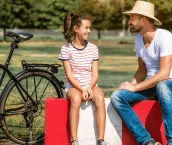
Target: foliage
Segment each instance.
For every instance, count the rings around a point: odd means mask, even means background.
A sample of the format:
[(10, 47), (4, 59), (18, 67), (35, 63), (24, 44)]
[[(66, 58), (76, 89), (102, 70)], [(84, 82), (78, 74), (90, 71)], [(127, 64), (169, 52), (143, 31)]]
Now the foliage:
[[(172, 0), (167, 1), (161, 0), (144, 0), (152, 3), (153, 3), (155, 7), (155, 17), (159, 19), (162, 23), (163, 25), (160, 27), (170, 30), (172, 30), (172, 16), (171, 18), (172, 10), (172, 4), (171, 6)], [(113, 14), (111, 15), (114, 15), (112, 20), (112, 24), (116, 22), (118, 26), (116, 27), (118, 28), (121, 26), (119, 25), (122, 18), (122, 10), (121, 6), (119, 7), (117, 7), (121, 4), (120, 3), (121, 0), (115, 0), (117, 1), (111, 0), (111, 5), (114, 9), (113, 10)], [(135, 1), (136, 0), (124, 0), (124, 4), (123, 11), (126, 11), (131, 10), (134, 5)]]
[[(55, 29), (61, 27), (63, 18), (67, 12), (86, 13), (93, 17), (93, 27), (98, 30), (109, 29), (120, 29), (124, 27), (122, 26), (128, 22), (122, 14), (123, 11), (131, 10), (136, 0), (103, 0), (105, 1), (99, 0), (15, 0), (17, 1), (11, 0), (0, 0), (0, 7), (1, 11), (0, 16), (0, 28), (38, 28)], [(145, 0), (152, 2), (155, 6), (155, 16), (163, 23), (162, 27), (171, 30), (172, 28), (172, 16), (171, 18), (172, 10), (172, 0), (165, 1), (163, 0)], [(126, 27), (127, 29), (127, 24)]]
[(34, 15), (33, 15), (35, 22), (34, 21), (34, 26), (37, 28), (45, 28), (52, 29), (60, 27), (62, 25), (62, 21), (64, 16), (66, 13), (74, 10), (79, 7), (79, 3), (80, 4), (79, 0), (74, 0), (70, 1), (66, 0), (62, 1), (63, 0), (44, 0), (40, 3), (38, 0), (37, 2), (34, 9)]
[(32, 23), (30, 19), (29, 18), (32, 12), (32, 0), (19, 0), (15, 1), (11, 0), (1, 0), (0, 3), (0, 7), (1, 11), (0, 16), (1, 21), (0, 22), (0, 27), (3, 28), (16, 28), (18, 27), (23, 28), (28, 26)]
[(172, 15), (171, 17), (172, 11), (172, 0), (165, 1), (163, 0), (148, 0), (153, 3), (154, 3), (155, 7), (155, 16), (162, 22), (162, 26), (160, 27), (170, 30), (172, 30)]
[(108, 13), (108, 8), (106, 4), (107, 3), (100, 3), (100, 1), (98, 0), (82, 0), (81, 3), (81, 4), (78, 10), (77, 9), (77, 13), (82, 13), (90, 15), (93, 19), (93, 26), (94, 28), (99, 30), (102, 29), (107, 29), (108, 27), (110, 15), (110, 13)]

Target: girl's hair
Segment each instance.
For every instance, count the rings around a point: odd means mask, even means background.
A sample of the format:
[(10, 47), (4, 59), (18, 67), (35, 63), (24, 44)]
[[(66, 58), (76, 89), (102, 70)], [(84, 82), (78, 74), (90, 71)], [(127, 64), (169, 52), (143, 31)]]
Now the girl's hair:
[(92, 21), (91, 17), (87, 15), (83, 15), (71, 13), (67, 13), (64, 18), (63, 24), (64, 30), (63, 34), (65, 39), (66, 39), (67, 42), (71, 42), (73, 37), (74, 37), (75, 33), (73, 29), (74, 26), (80, 27), (81, 25), (82, 20), (88, 20)]

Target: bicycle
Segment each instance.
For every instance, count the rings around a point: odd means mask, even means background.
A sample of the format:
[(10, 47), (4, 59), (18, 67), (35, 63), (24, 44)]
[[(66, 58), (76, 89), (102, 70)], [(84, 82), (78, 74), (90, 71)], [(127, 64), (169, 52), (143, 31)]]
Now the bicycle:
[(44, 99), (49, 96), (52, 97), (56, 97), (63, 98), (63, 93), (64, 83), (57, 78), (54, 74), (58, 73), (58, 69), (62, 66), (59, 64), (45, 64), (27, 63), (26, 61), (22, 61), (22, 66), (23, 70), (17, 74), (13, 75), (9, 68), (11, 58), (15, 49), (19, 48), (18, 43), (28, 40), (34, 36), (28, 33), (23, 33), (5, 32), (4, 35), (8, 36), (13, 38), (14, 40), (11, 44), (11, 49), (4, 65), (0, 64), (0, 68), (2, 71), (0, 81), (0, 87), (7, 73), (10, 79), (5, 86), (2, 91), (0, 98), (0, 125), (3, 131), (6, 135), (9, 138), (13, 141), (19, 144), (38, 144), (43, 142), (44, 136), (44, 108), (45, 106)]

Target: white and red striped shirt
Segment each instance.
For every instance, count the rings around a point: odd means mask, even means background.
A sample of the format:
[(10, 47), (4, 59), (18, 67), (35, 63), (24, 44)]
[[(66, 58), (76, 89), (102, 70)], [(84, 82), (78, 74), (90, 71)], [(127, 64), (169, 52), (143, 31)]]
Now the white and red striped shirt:
[[(66, 43), (66, 45), (62, 46), (61, 51), (59, 55), (59, 59), (63, 61), (65, 60), (69, 60), (70, 62), (73, 75), (76, 80), (80, 85), (82, 87), (88, 86), (90, 83), (92, 76), (92, 62), (94, 61), (98, 61), (99, 58), (98, 49), (94, 44), (87, 42), (87, 44), (83, 49), (79, 49), (75, 47), (70, 43)], [(64, 72), (66, 80), (66, 86), (72, 86), (68, 80), (66, 76), (66, 73)]]

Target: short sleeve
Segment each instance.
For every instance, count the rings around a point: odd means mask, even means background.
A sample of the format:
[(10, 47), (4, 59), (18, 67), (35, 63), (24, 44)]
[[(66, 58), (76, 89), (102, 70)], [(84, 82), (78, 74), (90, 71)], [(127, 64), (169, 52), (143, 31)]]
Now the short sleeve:
[(163, 30), (165, 31), (160, 32), (158, 39), (159, 46), (160, 50), (160, 57), (168, 55), (171, 55), (172, 53), (172, 44), (171, 46), (172, 40), (172, 35), (169, 31)]
[(65, 60), (69, 60), (69, 55), (68, 48), (65, 46), (64, 45), (61, 49), (59, 56), (59, 60), (63, 60), (61, 61)]
[(95, 61), (99, 60), (99, 52), (97, 47), (95, 45), (93, 53), (93, 61)]
[(142, 47), (141, 44), (142, 44), (141, 40), (141, 36), (137, 34), (135, 37), (134, 42), (135, 45), (133, 46), (135, 46), (136, 54), (137, 57), (141, 57), (141, 56), (140, 52)]

